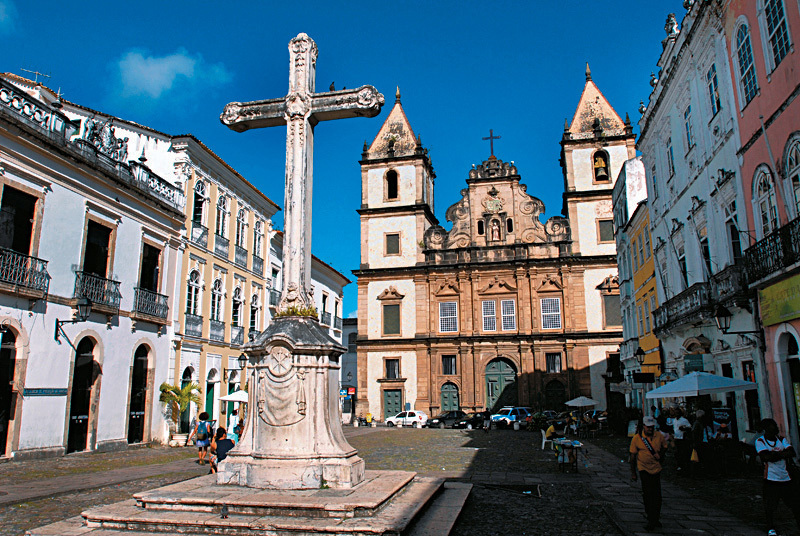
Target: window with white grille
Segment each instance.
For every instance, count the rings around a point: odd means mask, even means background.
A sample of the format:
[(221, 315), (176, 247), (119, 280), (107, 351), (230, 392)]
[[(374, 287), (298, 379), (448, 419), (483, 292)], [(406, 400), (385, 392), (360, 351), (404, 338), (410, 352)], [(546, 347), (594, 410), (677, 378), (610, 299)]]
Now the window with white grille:
[(562, 326), (561, 321), (560, 298), (544, 298), (540, 300), (541, 304), (542, 324), (543, 329), (560, 329)]
[(458, 332), (457, 302), (439, 302), (439, 332)]
[(501, 300), (502, 331), (512, 330), (516, 330), (515, 304), (515, 300)]
[(482, 307), (483, 329), (485, 331), (496, 331), (496, 305), (495, 301), (491, 300), (492, 301), (482, 301)]

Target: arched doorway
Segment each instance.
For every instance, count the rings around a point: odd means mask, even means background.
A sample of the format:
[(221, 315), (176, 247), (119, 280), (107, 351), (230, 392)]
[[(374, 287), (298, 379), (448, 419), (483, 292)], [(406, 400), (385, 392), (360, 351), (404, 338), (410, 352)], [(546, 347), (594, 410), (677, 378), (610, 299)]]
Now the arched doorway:
[(70, 413), (67, 443), (67, 453), (86, 450), (89, 432), (91, 405), (93, 388), (99, 372), (99, 367), (94, 360), (94, 353), (95, 343), (90, 337), (84, 337), (77, 346), (72, 382), (70, 401)]
[(146, 420), (145, 415), (147, 388), (147, 379), (148, 347), (145, 345), (140, 345), (136, 350), (134, 356), (131, 383), (129, 413), (128, 434), (128, 443), (139, 443), (143, 441), (144, 437), (144, 429)]
[(216, 386), (219, 382), (219, 378), (216, 369), (211, 369), (208, 373), (206, 382), (205, 397), (205, 410), (209, 415), (211, 419), (217, 419), (215, 402), (216, 394)]
[(5, 455), (7, 446), (8, 434), (10, 422), (14, 415), (14, 404), (13, 383), (15, 375), (16, 357), (16, 338), (14, 334), (11, 330), (7, 329), (0, 332), (1, 343), (0, 348), (0, 455)]
[[(181, 414), (180, 419), (180, 433), (189, 433), (190, 424), (191, 402)], [(187, 367), (182, 374), (181, 389), (192, 383), (192, 377), (193, 371), (192, 367)]]
[(495, 359), (488, 364), (485, 369), (486, 395), (486, 406), (492, 410), (507, 405), (516, 405), (518, 400), (517, 391), (517, 382), (516, 369), (513, 364), (504, 359)]
[(546, 408), (561, 411), (566, 401), (566, 390), (564, 384), (557, 380), (552, 380), (545, 385), (545, 394)]
[(442, 386), (441, 393), (441, 411), (454, 411), (460, 409), (458, 387), (449, 381)]

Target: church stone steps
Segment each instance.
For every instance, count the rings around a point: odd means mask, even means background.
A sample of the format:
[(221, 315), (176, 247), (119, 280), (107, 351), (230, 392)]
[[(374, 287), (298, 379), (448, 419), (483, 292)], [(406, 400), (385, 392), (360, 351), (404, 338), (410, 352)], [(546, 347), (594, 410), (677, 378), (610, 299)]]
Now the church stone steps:
[(444, 486), (442, 492), (430, 502), (424, 511), (408, 530), (403, 534), (409, 536), (440, 536), (449, 534), (453, 527), (472, 489), (472, 484), (457, 482), (446, 482)]

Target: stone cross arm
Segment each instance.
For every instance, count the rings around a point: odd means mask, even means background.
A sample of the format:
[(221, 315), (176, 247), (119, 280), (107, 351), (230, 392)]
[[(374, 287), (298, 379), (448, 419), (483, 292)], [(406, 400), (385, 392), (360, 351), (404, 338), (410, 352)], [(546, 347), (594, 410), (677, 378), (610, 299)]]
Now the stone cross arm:
[(303, 94), (291, 94), (282, 98), (244, 102), (233, 102), (226, 105), (220, 117), (221, 122), (236, 132), (242, 132), (250, 129), (283, 125), (287, 124), (287, 117), (309, 114), (308, 119), (312, 126), (321, 121), (357, 117), (376, 117), (385, 101), (383, 95), (372, 85), (365, 85), (360, 88), (309, 94), (310, 104)]

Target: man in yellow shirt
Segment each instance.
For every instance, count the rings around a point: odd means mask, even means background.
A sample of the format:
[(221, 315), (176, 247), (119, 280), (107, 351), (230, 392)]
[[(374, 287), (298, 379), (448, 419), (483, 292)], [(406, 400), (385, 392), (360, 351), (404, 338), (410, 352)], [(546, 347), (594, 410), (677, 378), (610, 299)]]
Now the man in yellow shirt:
[(630, 455), (631, 477), (633, 481), (637, 481), (637, 470), (641, 481), (644, 506), (648, 522), (645, 528), (649, 531), (661, 527), (660, 514), (662, 501), (660, 476), (662, 468), (661, 464), (666, 450), (666, 442), (661, 432), (655, 430), (656, 420), (649, 416), (643, 419), (643, 432), (633, 436), (629, 449)]

